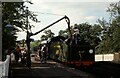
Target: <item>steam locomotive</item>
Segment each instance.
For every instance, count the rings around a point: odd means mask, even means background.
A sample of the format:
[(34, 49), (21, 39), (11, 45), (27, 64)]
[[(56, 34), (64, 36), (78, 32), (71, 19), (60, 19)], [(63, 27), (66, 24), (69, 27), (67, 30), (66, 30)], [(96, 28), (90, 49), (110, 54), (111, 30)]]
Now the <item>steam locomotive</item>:
[(65, 37), (61, 36), (57, 36), (55, 37), (54, 37), (50, 40), (48, 44), (48, 48), (49, 58), (53, 59), (57, 61), (61, 62), (70, 66), (79, 67), (88, 67), (92, 65), (93, 65), (95, 58), (95, 51), (94, 46), (91, 46), (90, 43), (89, 43), (84, 40), (78, 41), (80, 40), (76, 41), (76, 39), (69, 39), (71, 38), (66, 39)]

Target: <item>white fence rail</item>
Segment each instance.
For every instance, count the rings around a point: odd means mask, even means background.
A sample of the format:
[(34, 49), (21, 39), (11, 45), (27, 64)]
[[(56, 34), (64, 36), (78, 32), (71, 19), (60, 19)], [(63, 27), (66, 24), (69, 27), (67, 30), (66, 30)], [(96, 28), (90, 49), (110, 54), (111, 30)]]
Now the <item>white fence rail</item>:
[(99, 55), (95, 55), (95, 61), (113, 61), (114, 59), (114, 54), (97, 54)]
[(10, 56), (11, 55), (7, 55), (7, 58), (4, 62), (0, 62), (0, 78), (5, 77), (5, 78), (8, 77), (9, 68)]
[(115, 53), (113, 54), (96, 54), (95, 57), (95, 61), (109, 61), (120, 62), (120, 53)]

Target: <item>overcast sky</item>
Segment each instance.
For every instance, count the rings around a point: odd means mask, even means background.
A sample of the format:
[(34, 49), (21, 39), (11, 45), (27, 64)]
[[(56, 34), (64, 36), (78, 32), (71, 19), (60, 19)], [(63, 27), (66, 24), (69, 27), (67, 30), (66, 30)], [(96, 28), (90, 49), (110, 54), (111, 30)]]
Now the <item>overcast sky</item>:
[[(109, 16), (110, 15), (106, 12), (107, 8), (111, 2), (117, 2), (120, 0), (105, 0), (107, 1), (101, 0), (33, 0), (30, 2), (34, 3), (32, 5), (28, 3), (25, 3), (25, 5), (27, 5), (29, 9), (30, 10), (34, 12), (34, 13), (38, 15), (37, 17), (39, 21), (40, 21), (42, 22), (38, 23), (31, 22), (31, 24), (35, 25), (35, 28), (32, 28), (32, 32), (34, 33), (40, 30), (46, 26), (47, 26), (52, 23), (61, 18), (65, 15), (66, 15), (70, 18), (71, 24), (71, 25), (83, 23), (88, 22), (90, 24), (95, 24), (98, 18), (99, 19), (103, 17), (107, 20), (108, 20)], [(65, 20), (64, 20), (60, 21), (60, 22), (56, 24), (49, 28), (53, 31), (51, 32), (54, 32), (57, 36), (57, 33), (61, 30), (63, 30), (67, 28), (67, 25)], [(26, 33), (22, 32), (23, 33), (18, 33), (18, 40), (25, 39), (26, 37)], [(33, 38), (36, 40), (40, 40), (41, 34), (44, 34), (42, 33), (41, 33), (37, 35), (32, 37)]]

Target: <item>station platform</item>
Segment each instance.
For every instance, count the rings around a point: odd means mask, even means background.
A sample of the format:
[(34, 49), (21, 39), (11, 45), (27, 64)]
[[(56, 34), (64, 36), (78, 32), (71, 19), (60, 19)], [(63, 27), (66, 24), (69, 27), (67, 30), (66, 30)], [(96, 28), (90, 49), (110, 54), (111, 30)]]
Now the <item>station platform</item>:
[(38, 61), (36, 61), (32, 62), (32, 64), (31, 69), (29, 69), (24, 65), (20, 63), (11, 62), (13, 63), (11, 63), (10, 72), (10, 78), (99, 78), (91, 74), (78, 70), (77, 69), (66, 66), (60, 63), (55, 62), (52, 60), (47, 60), (47, 62), (45, 63), (41, 63)]

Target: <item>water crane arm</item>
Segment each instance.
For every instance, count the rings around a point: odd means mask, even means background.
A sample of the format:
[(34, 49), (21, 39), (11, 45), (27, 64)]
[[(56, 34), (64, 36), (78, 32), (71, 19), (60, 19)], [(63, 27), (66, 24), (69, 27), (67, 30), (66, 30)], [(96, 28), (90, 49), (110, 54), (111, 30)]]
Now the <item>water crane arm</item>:
[(39, 31), (35, 33), (32, 33), (31, 36), (36, 35), (48, 28), (62, 20), (65, 19), (68, 25), (68, 29), (70, 33), (71, 37), (72, 35), (71, 36), (70, 24), (70, 20), (65, 14), (65, 16), (51, 24), (47, 26)]

